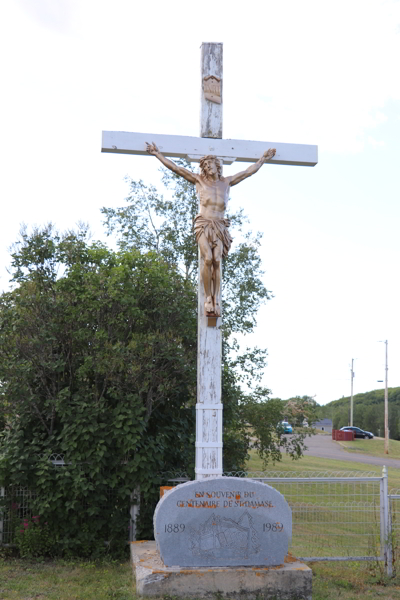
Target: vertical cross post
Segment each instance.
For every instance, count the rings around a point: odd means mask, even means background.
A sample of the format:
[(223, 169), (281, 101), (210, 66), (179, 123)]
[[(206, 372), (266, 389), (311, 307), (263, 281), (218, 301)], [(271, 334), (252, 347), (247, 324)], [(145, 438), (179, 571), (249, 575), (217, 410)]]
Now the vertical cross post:
[[(4, 536), (4, 524), (6, 507), (4, 505), (3, 508), (0, 508), (0, 544), (3, 544), (5, 540), (4, 539), (3, 534)], [(3, 502), (5, 495), (5, 489), (4, 487), (0, 487), (0, 498)]]
[(223, 83), (223, 43), (203, 43), (201, 47), (201, 92), (200, 105), (200, 137), (205, 138), (215, 138), (222, 139), (223, 135), (222, 131), (223, 125), (223, 105), (222, 101)]
[[(221, 332), (222, 318), (208, 318), (205, 313), (205, 294), (201, 276), (203, 260), (199, 251), (198, 302), (198, 346), (196, 424), (196, 452), (195, 467), (196, 479), (212, 478), (222, 475), (222, 456), (223, 442), (221, 388), (222, 362), (222, 337)], [(222, 44), (203, 43), (201, 47), (201, 98), (200, 121), (200, 137), (215, 138), (222, 138), (222, 101), (223, 49)]]

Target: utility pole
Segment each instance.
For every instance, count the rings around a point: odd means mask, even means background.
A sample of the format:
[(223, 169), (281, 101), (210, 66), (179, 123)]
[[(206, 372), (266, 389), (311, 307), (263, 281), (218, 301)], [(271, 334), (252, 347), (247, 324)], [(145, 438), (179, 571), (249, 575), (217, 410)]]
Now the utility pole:
[(353, 426), (353, 387), (354, 371), (353, 366), (354, 368), (354, 359), (352, 359), (351, 366), (351, 392), (350, 411), (350, 426)]
[(384, 450), (385, 454), (389, 454), (389, 440), (388, 417), (388, 340), (385, 340), (385, 398), (385, 415), (384, 419), (385, 425), (385, 435)]
[[(389, 453), (389, 439), (388, 416), (388, 340), (380, 341), (385, 344), (385, 383), (384, 406), (384, 453), (387, 454)], [(383, 382), (382, 380), (378, 380), (378, 382)]]

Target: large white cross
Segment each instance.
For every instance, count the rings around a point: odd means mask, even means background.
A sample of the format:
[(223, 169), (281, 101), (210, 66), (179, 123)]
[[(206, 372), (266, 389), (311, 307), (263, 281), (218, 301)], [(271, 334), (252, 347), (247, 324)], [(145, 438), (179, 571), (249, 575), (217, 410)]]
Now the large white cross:
[(212, 138), (198, 138), (194, 137), (148, 133), (136, 133), (103, 131), (102, 139), (102, 152), (109, 152), (125, 154), (148, 155), (145, 149), (145, 142), (154, 142), (165, 156), (175, 158), (184, 158), (192, 162), (199, 162), (202, 157), (209, 154), (215, 155), (222, 159), (224, 164), (231, 165), (234, 161), (243, 162), (256, 162), (268, 148), (276, 148), (276, 156), (267, 163), (273, 164), (305, 166), (315, 166), (317, 162), (317, 146), (270, 142), (262, 142)]
[[(203, 43), (201, 47), (201, 90), (200, 137), (104, 131), (102, 135), (102, 152), (142, 155), (150, 156), (146, 150), (146, 142), (154, 142), (165, 156), (175, 158), (184, 158), (192, 162), (199, 162), (203, 156), (211, 154), (217, 156), (226, 164), (231, 164), (235, 161), (242, 162), (256, 162), (268, 148), (276, 148), (276, 156), (266, 164), (277, 164), (307, 166), (315, 166), (317, 162), (317, 146), (281, 143), (222, 139), (223, 77), (223, 44)], [(220, 476), (223, 472), (222, 459), (223, 442), (221, 384), (222, 365), (221, 361), (222, 353), (221, 318), (208, 319), (204, 310), (204, 288), (200, 280), (201, 256), (199, 255), (198, 316), (197, 402), (196, 407), (196, 479)]]

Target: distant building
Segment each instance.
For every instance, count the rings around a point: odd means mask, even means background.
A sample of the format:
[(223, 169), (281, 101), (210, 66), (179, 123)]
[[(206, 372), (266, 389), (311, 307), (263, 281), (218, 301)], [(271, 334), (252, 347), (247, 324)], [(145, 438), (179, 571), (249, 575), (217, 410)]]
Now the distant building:
[(325, 418), (321, 420), (313, 423), (313, 428), (318, 429), (324, 431), (328, 433), (332, 433), (332, 429), (333, 423), (332, 425), (332, 420), (327, 418)]

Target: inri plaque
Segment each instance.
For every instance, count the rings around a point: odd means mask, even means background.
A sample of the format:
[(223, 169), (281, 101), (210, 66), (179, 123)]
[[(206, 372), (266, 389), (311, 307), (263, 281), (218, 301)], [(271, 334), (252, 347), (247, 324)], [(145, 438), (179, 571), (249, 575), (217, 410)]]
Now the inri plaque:
[(154, 516), (154, 525), (155, 537), (161, 558), (166, 566), (192, 567), (197, 566), (275, 566), (283, 564), (291, 538), (292, 526), (291, 509), (281, 493), (266, 484), (232, 477), (218, 477), (220, 478), (189, 482), (178, 486), (165, 494), (158, 503)]

